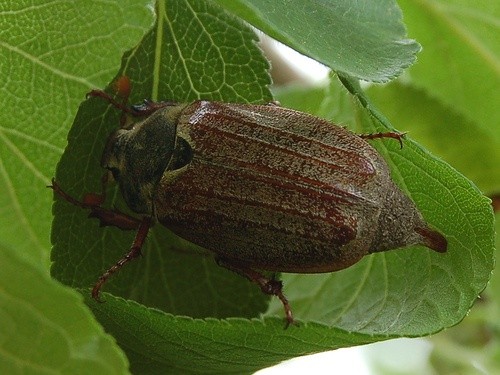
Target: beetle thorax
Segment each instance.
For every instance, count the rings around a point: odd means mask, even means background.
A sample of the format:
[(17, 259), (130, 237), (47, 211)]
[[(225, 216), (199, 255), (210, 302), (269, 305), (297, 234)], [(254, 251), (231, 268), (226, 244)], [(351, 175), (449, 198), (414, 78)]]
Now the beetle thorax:
[(176, 152), (178, 142), (176, 133), (177, 129), (177, 119), (181, 105), (162, 108), (143, 120), (136, 122), (130, 129), (119, 129), (110, 136), (101, 161), (103, 167), (111, 171), (114, 178), (119, 184), (122, 194), (127, 204), (135, 213), (154, 214), (154, 200), (157, 186), (165, 170), (177, 159)]

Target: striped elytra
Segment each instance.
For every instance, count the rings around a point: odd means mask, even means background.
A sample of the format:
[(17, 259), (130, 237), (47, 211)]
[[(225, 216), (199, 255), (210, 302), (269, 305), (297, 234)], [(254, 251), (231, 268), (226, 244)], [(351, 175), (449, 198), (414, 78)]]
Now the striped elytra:
[(413, 203), (392, 181), (387, 164), (377, 151), (363, 139), (350, 131), (313, 116), (274, 105), (248, 105), (198, 101), (181, 108), (175, 120), (177, 137), (191, 146), (191, 161), (179, 169), (171, 171), (165, 170), (158, 184), (153, 204), (158, 221), (182, 237), (208, 249), (217, 255), (260, 270), (302, 273), (328, 272), (346, 268), (361, 259), (366, 254), (419, 244), (437, 251), (445, 251), (447, 241), (437, 232), (429, 228)]

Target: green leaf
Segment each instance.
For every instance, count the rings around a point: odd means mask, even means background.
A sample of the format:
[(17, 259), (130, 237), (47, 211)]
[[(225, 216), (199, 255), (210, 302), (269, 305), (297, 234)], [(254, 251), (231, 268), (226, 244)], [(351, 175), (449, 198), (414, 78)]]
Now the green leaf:
[[(434, 346), (432, 361), (437, 373), (447, 373), (476, 374), (479, 367), (483, 373), (494, 374), (498, 371), (498, 365), (500, 357), (500, 322), (498, 318), (500, 314), (500, 302), (498, 298), (500, 294), (500, 276), (499, 272), (493, 272), (491, 280), (486, 289), (481, 295), (471, 312), (460, 325), (454, 327), (430, 338)], [(500, 233), (500, 214), (496, 214), (496, 233)], [(497, 234), (496, 243), (497, 254), (500, 247), (500, 238)]]
[[(493, 216), (489, 201), (466, 179), (446, 164), (434, 158), (419, 146), (407, 138), (402, 149), (392, 139), (371, 142), (384, 156), (391, 167), (393, 179), (407, 192), (429, 223), (447, 236), (449, 247), (447, 255), (433, 253), (422, 248), (409, 248), (365, 257), (362, 261), (344, 271), (322, 275), (283, 275), (287, 296), (292, 302), (297, 316), (309, 321), (316, 321), (350, 330), (366, 333), (417, 336), (431, 333), (458, 323), (466, 314), (480, 292), (484, 289), (494, 265), (493, 259), (494, 243)], [(351, 110), (357, 113), (352, 122), (347, 121), (340, 123), (370, 133), (391, 130), (387, 122), (354, 83), (342, 80), (363, 103), (361, 107), (353, 100)], [(325, 101), (329, 102), (332, 97), (338, 98), (341, 105), (346, 103), (345, 91), (333, 82), (326, 92)], [(268, 314), (274, 315), (283, 308), (273, 300)], [(280, 96), (279, 100), (286, 105), (288, 98)]]
[(419, 63), (414, 65), (408, 72), (408, 76), (415, 85), (426, 90), (429, 94), (457, 112), (462, 113), (470, 121), (477, 122), (497, 143), (500, 139), (500, 112), (497, 107), (500, 99), (500, 43), (498, 43), (500, 11), (497, 1), (466, 2), (458, 0), (413, 1), (402, 0), (398, 2), (404, 11), (406, 21), (410, 35), (416, 37), (423, 46), (423, 50), (419, 57)]
[(415, 55), (420, 49), (419, 44), (407, 38), (400, 9), (394, 0), (375, 1), (367, 0), (354, 2), (350, 0), (334, 1), (304, 0), (260, 0), (256, 1), (240, 0), (214, 0), (222, 5), (265, 33), (296, 50), (330, 67), (338, 73), (368, 81), (385, 82), (397, 76), (415, 61)]
[(403, 130), (406, 131), (428, 149), (441, 157), (458, 169), (476, 184), (484, 192), (496, 193), (500, 188), (500, 152), (500, 140), (492, 137), (479, 125), (456, 112), (454, 108), (448, 108), (439, 101), (431, 98), (423, 91), (398, 83), (393, 83), (383, 88), (379, 87), (371, 87), (368, 93), (387, 116)]
[(220, 8), (212, 6), (210, 2), (198, 0), (192, 2), (179, 0), (171, 2), (158, 1), (156, 10), (158, 18), (153, 28), (134, 49), (125, 56), (121, 73), (129, 76), (135, 84), (131, 101), (140, 101), (144, 99), (162, 100), (166, 99), (187, 102), (199, 98), (251, 103), (270, 101), (272, 97), (267, 87), (270, 83), (270, 78), (267, 72), (269, 65), (256, 45), (257, 38), (248, 27), (244, 27), (241, 21), (223, 12)]
[(21, 256), (10, 248), (0, 245), (0, 283), (1, 287), (0, 300), (0, 374), (25, 374), (29, 373), (46, 374), (52, 373), (65, 374), (122, 374), (127, 372), (127, 360), (112, 338), (103, 331), (84, 304), (80, 295), (49, 278), (47, 274), (23, 260)]
[(153, 309), (148, 309), (133, 302), (110, 296), (106, 304), (93, 304), (93, 309), (99, 320), (106, 322), (106, 328), (116, 337), (119, 342), (126, 343), (125, 349), (131, 362), (132, 373), (163, 374), (208, 374), (248, 374), (281, 361), (286, 358), (299, 356), (304, 354), (363, 344), (389, 338), (385, 336), (378, 336), (355, 334), (314, 323), (303, 324), (299, 327), (291, 327), (284, 331), (282, 319), (250, 320), (234, 318), (225, 320), (209, 319), (204, 320), (175, 316)]
[(66, 136), (79, 103), (90, 88), (103, 85), (111, 79), (118, 66), (124, 49), (132, 47), (152, 22), (152, 14), (144, 5), (150, 1), (97, 1), (73, 2), (51, 1), (22, 2), (14, 1), (2, 1), (0, 14), (0, 75), (2, 82), (0, 89), (0, 104), (3, 109), (0, 114), (0, 238), (6, 243), (17, 249), (22, 256), (36, 265), (48, 269), (49, 263), (51, 213), (49, 209), (51, 202), (51, 193), (46, 189), (66, 143)]
[[(498, 139), (494, 137), (478, 123), (480, 117), (470, 120), (461, 114), (461, 108), (456, 106), (450, 108), (438, 100), (429, 97), (426, 93), (411, 86), (395, 83), (383, 88), (371, 86), (369, 93), (376, 103), (393, 122), (401, 124), (401, 129), (407, 131), (421, 143), (456, 167), (477, 184), (482, 191), (493, 193), (498, 192), (500, 185), (500, 171), (498, 167), (500, 160)], [(497, 367), (500, 350), (500, 332), (497, 322), (499, 311), (498, 292), (500, 284), (498, 274), (494, 272), (487, 289), (481, 295), (471, 312), (461, 324), (432, 337), (435, 347), (433, 355), (433, 363), (438, 373), (476, 373), (478, 368), (484, 369), (485, 373), (494, 373)], [(497, 234), (497, 253), (499, 238)], [(496, 234), (498, 232), (498, 216)]]

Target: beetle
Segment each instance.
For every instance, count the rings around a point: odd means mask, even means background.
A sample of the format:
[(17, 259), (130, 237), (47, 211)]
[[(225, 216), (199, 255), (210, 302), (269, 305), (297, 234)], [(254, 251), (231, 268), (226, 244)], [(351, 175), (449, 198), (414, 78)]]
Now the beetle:
[[(245, 277), (259, 286), (264, 293), (277, 296), (284, 306), (287, 326), (294, 321), (290, 305), (283, 292), (283, 283), (274, 277), (268, 278), (263, 272), (321, 273), (342, 270), (356, 263), (365, 255), (413, 245), (422, 245), (440, 253), (447, 251), (447, 240), (441, 233), (429, 227), (412, 201), (392, 180), (388, 166), (383, 158), (366, 140), (378, 138), (394, 138), (402, 144), (402, 134), (394, 132), (359, 135), (320, 118), (271, 103), (262, 105), (228, 103), (199, 100), (189, 103), (145, 101), (141, 106), (127, 106), (103, 91), (93, 90), (87, 95), (104, 98), (133, 121), (122, 120), (120, 128), (109, 136), (101, 161), (102, 167), (107, 170), (102, 179), (103, 191), (99, 194), (88, 194), (80, 201), (70, 196), (53, 180), (51, 187), (55, 193), (74, 205), (91, 210), (90, 216), (98, 218), (102, 225), (110, 225), (127, 230), (138, 230), (135, 239), (129, 251), (99, 278), (92, 290), (92, 296), (98, 301), (101, 288), (110, 276), (139, 255), (150, 227), (157, 221), (181, 237), (211, 251), (218, 264)], [(128, 207), (142, 218), (137, 218), (116, 210), (103, 207), (106, 185), (110, 178), (115, 180)]]

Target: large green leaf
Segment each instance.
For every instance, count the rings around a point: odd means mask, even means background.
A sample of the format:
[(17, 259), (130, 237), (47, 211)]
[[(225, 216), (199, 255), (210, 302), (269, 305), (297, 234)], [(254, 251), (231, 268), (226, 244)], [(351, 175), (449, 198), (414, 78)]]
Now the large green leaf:
[[(285, 288), (298, 319), (320, 322), (324, 325), (303, 324), (282, 332), (282, 307), (274, 301), (267, 315), (279, 315), (262, 321), (232, 321), (183, 319), (143, 307), (106, 294), (107, 303), (103, 305), (88, 301), (107, 329), (113, 333), (129, 356), (137, 373), (167, 367), (174, 371), (247, 372), (299, 354), (379, 340), (391, 336), (428, 334), (460, 321), (486, 283), (492, 267), (492, 215), (488, 203), (470, 183), (445, 164), (438, 161), (409, 140), (401, 151), (396, 141), (374, 142), (392, 166), (394, 178), (413, 198), (428, 221), (448, 236), (450, 243), (449, 253), (445, 255), (433, 253), (425, 249), (407, 249), (369, 257), (354, 267), (338, 273), (322, 275), (284, 275)], [(189, 100), (200, 97), (228, 101), (267, 101), (271, 98), (265, 86), (268, 82), (267, 65), (254, 45), (255, 36), (243, 24), (201, 1), (158, 2), (158, 22), (135, 49), (126, 54), (120, 74), (128, 75), (134, 84), (133, 101), (149, 97), (162, 99)], [(148, 240), (141, 259), (127, 266), (105, 286), (108, 291), (176, 315), (219, 318), (234, 317), (258, 317), (266, 308), (266, 299), (255, 286), (223, 269), (217, 268), (209, 256), (198, 254), (193, 247), (174, 237), (164, 228), (156, 226)], [(87, 213), (60, 200), (55, 201), (53, 275), (74, 287), (86, 288), (127, 250), (134, 235), (111, 228), (98, 228), (98, 221), (85, 219)], [(92, 99), (83, 103), (68, 138), (68, 146), (58, 167), (57, 180), (71, 194), (78, 197), (89, 191), (98, 191), (100, 175), (99, 160), (107, 135), (118, 126), (120, 113), (99, 99)], [(344, 80), (352, 93), (361, 99), (361, 106), (336, 85), (332, 85), (325, 100), (339, 109), (335, 118), (368, 131), (384, 130), (388, 126), (352, 81)], [(291, 349), (298, 335), (304, 341), (293, 350), (276, 351), (273, 345), (259, 347), (262, 357), (253, 355), (253, 342), (274, 342), (278, 338), (289, 340)], [(112, 190), (109, 204), (126, 209), (119, 195)], [(348, 343), (338, 339), (346, 331), (326, 327), (333, 325), (350, 331)], [(244, 363), (235, 363), (231, 356), (245, 358)], [(220, 76), (211, 68), (216, 65), (225, 73)], [(199, 339), (206, 336), (212, 338), (211, 345)], [(243, 340), (250, 345), (236, 345)], [(224, 350), (216, 343), (222, 341)]]
[(297, 328), (283, 330), (283, 321), (276, 319), (269, 319), (265, 321), (234, 318), (224, 320), (210, 319), (196, 319), (168, 314), (154, 309), (148, 309), (136, 303), (109, 296), (108, 303), (96, 305), (94, 311), (99, 320), (105, 322), (106, 328), (113, 332), (118, 341), (123, 344), (131, 363), (131, 372), (141, 374), (248, 374), (281, 361), (286, 358), (299, 356), (306, 353), (319, 352), (344, 347), (353, 346), (389, 338), (385, 336), (377, 336), (352, 333), (314, 323), (303, 324)]
[(44, 272), (23, 260), (21, 256), (10, 248), (0, 244), (0, 321), (0, 373), (12, 375), (17, 374), (122, 374), (127, 372), (127, 360), (112, 338), (103, 331), (101, 326), (97, 324), (78, 293), (70, 290), (52, 279)]
[[(432, 332), (457, 323), (463, 318), (479, 293), (485, 287), (494, 264), (493, 260), (494, 244), (493, 215), (489, 202), (476, 187), (446, 164), (432, 157), (418, 145), (407, 139), (402, 150), (393, 140), (375, 141), (371, 142), (384, 156), (391, 166), (393, 178), (409, 195), (415, 202), (427, 221), (446, 235), (449, 242), (448, 254), (444, 255), (413, 249), (400, 250), (367, 257), (357, 264), (341, 272), (322, 275), (284, 275), (288, 296), (294, 303), (296, 314), (308, 320), (320, 321), (350, 330), (379, 334), (383, 333), (416, 336)], [(336, 116), (342, 123), (366, 133), (388, 130), (388, 122), (374, 107), (356, 85), (344, 80), (344, 84), (360, 99), (361, 105), (351, 101), (352, 110), (356, 115), (350, 119), (346, 116)], [(349, 102), (344, 91), (334, 82), (323, 95), (323, 102), (331, 103), (331, 98), (336, 98), (342, 109)], [(268, 314), (276, 314), (282, 308), (274, 300)], [(289, 95), (279, 95), (279, 100), (286, 105)], [(315, 91), (322, 109), (321, 92)]]
[(48, 270), (50, 244), (49, 237), (51, 221), (50, 207), (52, 194), (45, 188), (53, 175), (55, 166), (63, 151), (67, 132), (73, 120), (78, 104), (90, 88), (103, 85), (111, 79), (118, 66), (124, 49), (131, 48), (152, 23), (152, 14), (145, 6), (149, 1), (130, 0), (110, 2), (94, 1), (76, 2), (54, 1), (12, 1), (1, 1), (0, 8), (0, 75), (2, 83), (0, 89), (0, 191), (0, 239), (18, 249), (22, 257)]
[(408, 72), (409, 77), (413, 83), (457, 112), (465, 115), (468, 120), (477, 123), (491, 137), (500, 140), (500, 112), (498, 108), (500, 97), (500, 46), (497, 39), (500, 32), (500, 6), (498, 1), (481, 1), (475, 2), (460, 0), (443, 0), (423, 1), (401, 0), (399, 2), (404, 12), (410, 35), (418, 39), (424, 48), (419, 57), (419, 63), (414, 65)]
[[(0, 238), (10, 246), (0, 248), (0, 299), (2, 315), (0, 333), (0, 372), (118, 373), (126, 371), (126, 361), (108, 336), (101, 331), (76, 296), (42, 274), (48, 264), (51, 193), (45, 189), (66, 143), (65, 137), (79, 103), (89, 89), (104, 86), (116, 73), (123, 51), (134, 46), (152, 23), (152, 13), (147, 7), (150, 1), (121, 0), (102, 2), (6, 1), (0, 5), (0, 74), (2, 78), (0, 134)], [(449, 255), (426, 257), (427, 250), (420, 250), (413, 260), (408, 249), (367, 259), (347, 277), (340, 274), (285, 279), (286, 289), (297, 317), (364, 331), (419, 335), (458, 321), (472, 301), (471, 296), (482, 287), (491, 268), (490, 217), (483, 199), (456, 174), (456, 186), (443, 197), (457, 197), (444, 217), (435, 213), (440, 202), (428, 203), (436, 185), (424, 175), (421, 182), (422, 192), (415, 193), (414, 181), (406, 186), (429, 220), (453, 239)], [(180, 368), (194, 372), (247, 372), (296, 355), (380, 340), (386, 337), (308, 323), (282, 331), (282, 307), (275, 303), (267, 315), (279, 315), (262, 321), (181, 318), (108, 295), (105, 305), (86, 301), (126, 351), (136, 373), (166, 369), (178, 374)], [(144, 98), (189, 100), (200, 97), (232, 101), (268, 101), (266, 64), (253, 47), (253, 35), (211, 7), (207, 10), (201, 1), (169, 1), (154, 29), (124, 60), (124, 70), (135, 82), (133, 101)], [(255, 317), (266, 308), (266, 298), (250, 283), (215, 266), (210, 257), (197, 255), (192, 247), (160, 228), (155, 228), (142, 258), (111, 280), (107, 290), (172, 312), (193, 317)], [(88, 287), (100, 273), (126, 251), (134, 234), (99, 228), (80, 211), (58, 202), (54, 209), (57, 215), (52, 238), (56, 245), (54, 274), (73, 286)], [(84, 103), (70, 135), (70, 141), (57, 175), (65, 189), (77, 195), (98, 189), (101, 172), (98, 161), (106, 136), (118, 123), (119, 113), (96, 100)], [(467, 78), (468, 90), (456, 90), (455, 95), (470, 95), (470, 105), (459, 107), (484, 123), (495, 125), (494, 97), (483, 83), (493, 82), (498, 76), (489, 74), (478, 84)], [(371, 124), (363, 110), (352, 110), (352, 98), (332, 89), (319, 104), (319, 111), (341, 123)], [(400, 169), (395, 146), (389, 142), (389, 154), (383, 145), (380, 149), (392, 164), (396, 178), (404, 187), (414, 173), (412, 160)], [(382, 75), (394, 75), (405, 63), (411, 63), (416, 44), (396, 48), (397, 53), (405, 51), (399, 61), (396, 55)], [(397, 10), (384, 21), (397, 41), (405, 37), (395, 3), (380, 3), (380, 8)], [(361, 66), (360, 74), (373, 72), (380, 78), (380, 70), (361, 59), (379, 57), (368, 53), (361, 56), (349, 54), (354, 63), (346, 67)], [(426, 289), (419, 298), (413, 292), (433, 282), (440, 266), (443, 279), (434, 296)], [(403, 303), (419, 300), (436, 303), (437, 309), (417, 307), (417, 315)], [(373, 288), (374, 296), (386, 295), (392, 298), (376, 300), (367, 293), (370, 280), (382, 281), (385, 288)], [(445, 169), (444, 187), (450, 187), (450, 170), (438, 163), (437, 171)], [(485, 69), (481, 64), (464, 66), (459, 74)], [(322, 49), (322, 30), (308, 35)], [(379, 276), (373, 266), (382, 263), (388, 277)], [(115, 192), (110, 192), (110, 203), (123, 204)], [(462, 290), (463, 282), (474, 273), (470, 287)], [(305, 103), (314, 100), (307, 92), (301, 92)], [(353, 74), (338, 63), (333, 69)], [(452, 284), (456, 288), (451, 297), (446, 295)], [(337, 301), (346, 313), (335, 312)], [(327, 278), (331, 276), (338, 277), (335, 285)], [(491, 102), (477, 104), (482, 96)], [(356, 30), (348, 21), (346, 30)], [(395, 327), (387, 327), (394, 316)], [(302, 15), (295, 25), (304, 24)], [(459, 225), (465, 233), (457, 236)], [(359, 305), (363, 314), (353, 310)], [(422, 27), (433, 31), (432, 24)], [(435, 167), (430, 161), (424, 167)]]
[[(297, 355), (406, 335), (424, 335), (460, 322), (486, 283), (493, 267), (492, 216), (488, 202), (473, 185), (447, 165), (433, 158), (409, 139), (401, 151), (396, 141), (373, 142), (391, 165), (394, 179), (414, 200), (428, 221), (447, 236), (450, 246), (447, 255), (433, 253), (426, 249), (408, 249), (370, 256), (352, 268), (337, 273), (321, 275), (284, 275), (286, 293), (301, 324), (283, 331), (282, 307), (274, 300), (264, 320), (246, 320), (266, 310), (268, 298), (247, 281), (215, 265), (210, 256), (174, 236), (161, 226), (155, 226), (144, 248), (142, 258), (128, 265), (105, 286), (105, 290), (117, 296), (137, 301), (142, 305), (108, 294), (104, 294), (105, 304), (99, 304), (88, 298), (88, 289), (100, 274), (127, 251), (134, 235), (111, 228), (99, 228), (97, 220), (86, 219), (87, 213), (57, 198), (54, 205), (52, 274), (65, 283), (82, 289), (100, 322), (114, 335), (129, 357), (134, 372), (188, 372), (245, 373)], [(201, 97), (227, 101), (269, 102), (267, 63), (255, 45), (255, 36), (245, 25), (208, 3), (198, 0), (179, 0), (174, 2), (157, 2), (157, 23), (137, 46), (125, 55), (120, 73), (129, 76), (133, 83), (132, 102), (145, 98), (186, 101)], [(106, 138), (119, 125), (120, 112), (95, 97), (82, 103), (68, 138), (68, 145), (57, 169), (56, 179), (66, 191), (76, 197), (99, 189), (102, 171), (99, 162)], [(390, 125), (369, 102), (354, 81), (343, 79), (353, 97), (333, 83), (319, 109), (337, 105), (338, 110), (330, 113), (338, 121), (366, 131), (386, 130)], [(109, 190), (108, 204), (127, 210), (116, 190)]]
[(296, 50), (323, 63), (337, 72), (368, 81), (382, 82), (387, 81), (397, 76), (415, 61), (415, 55), (420, 49), (418, 43), (407, 38), (406, 31), (402, 21), (402, 14), (395, 0), (372, 1), (326, 0), (214, 0), (267, 34)]

